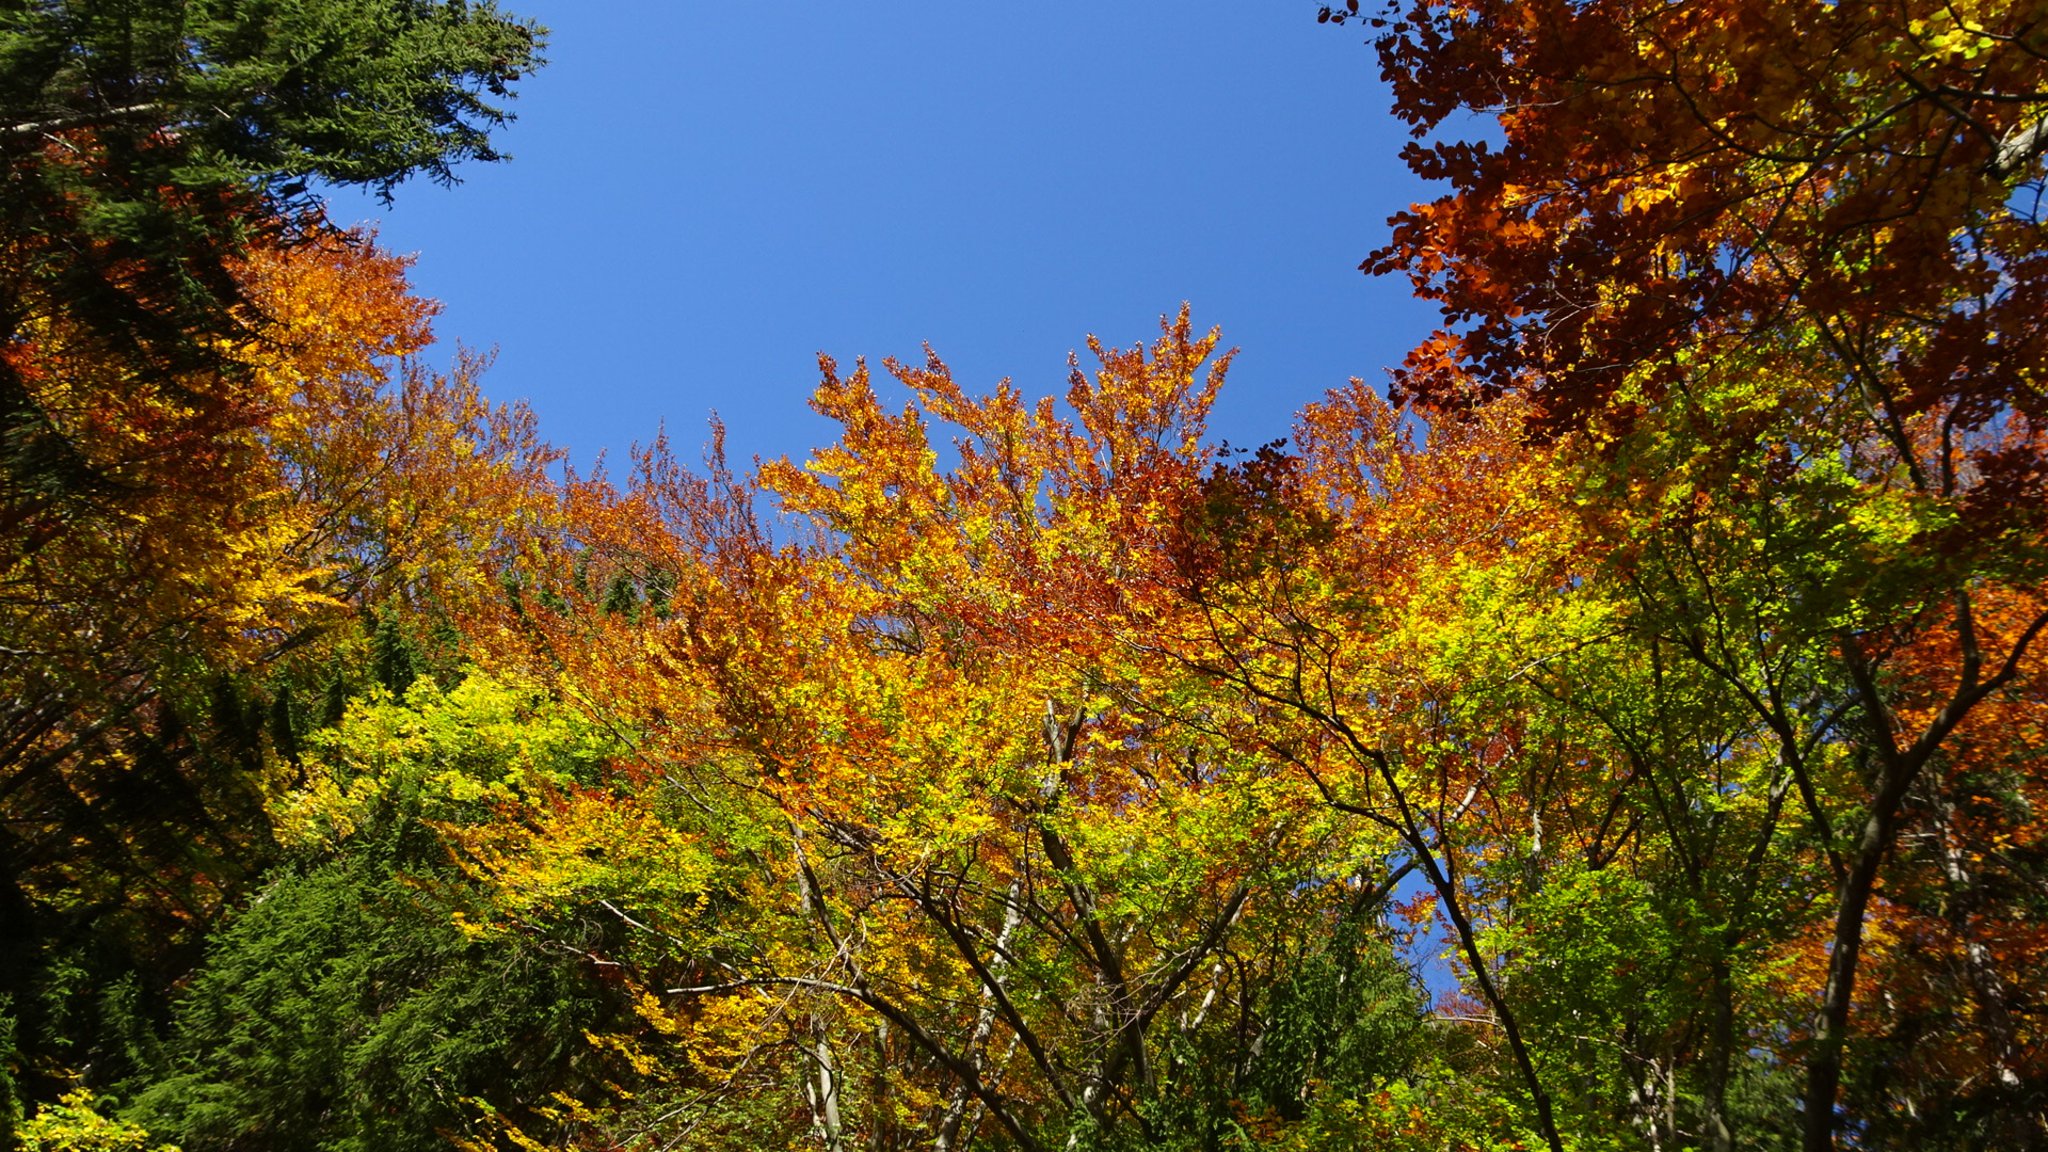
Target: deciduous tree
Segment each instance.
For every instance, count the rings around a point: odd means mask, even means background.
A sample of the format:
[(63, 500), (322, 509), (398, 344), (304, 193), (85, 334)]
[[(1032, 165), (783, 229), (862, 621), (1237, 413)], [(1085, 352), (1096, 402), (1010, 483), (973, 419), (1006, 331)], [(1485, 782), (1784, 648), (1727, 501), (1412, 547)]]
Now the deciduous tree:
[[(1973, 742), (2001, 722), (1997, 704), (2037, 697), (2044, 539), (2043, 244), (2038, 206), (2048, 98), (2048, 25), (2038, 4), (1443, 4), (1427, 1), (1386, 11), (1377, 47), (1400, 114), (1416, 128), (1409, 163), (1452, 190), (1395, 218), (1393, 239), (1365, 267), (1407, 274), (1449, 322), (1396, 376), (1402, 391), (1448, 408), (1511, 393), (1527, 398), (1534, 433), (1564, 440), (1596, 483), (1583, 507), (1614, 549), (1611, 571), (1638, 595), (1632, 627), (1736, 692), (1770, 733), (1828, 870), (1832, 927), (1814, 946), (1827, 963), (1796, 1058), (1805, 1066), (1804, 1139), (1815, 1152), (1833, 1146), (1844, 1061), (1870, 1000), (1859, 988), (1866, 930), (1888, 919), (1912, 879), (1900, 852), (1956, 806), (1940, 789)], [(1443, 133), (1460, 110), (1493, 115), (1496, 140), (1457, 140)], [(1809, 759), (1840, 754), (1841, 770), (1823, 773)]]

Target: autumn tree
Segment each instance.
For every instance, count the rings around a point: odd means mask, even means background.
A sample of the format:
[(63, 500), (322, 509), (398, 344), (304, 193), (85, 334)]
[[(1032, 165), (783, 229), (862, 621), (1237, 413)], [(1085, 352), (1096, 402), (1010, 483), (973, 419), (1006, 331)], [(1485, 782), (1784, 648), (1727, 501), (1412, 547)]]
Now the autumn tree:
[(258, 250), (236, 266), (241, 291), (273, 317), (265, 331), (222, 350), (222, 362), (169, 376), (138, 375), (75, 318), (58, 311), (6, 350), (15, 378), (111, 488), (91, 501), (18, 504), (0, 577), (0, 614), (9, 643), (0, 658), (0, 811), (4, 811), (6, 981), (40, 1078), (83, 1063), (60, 1051), (73, 1037), (33, 1006), (96, 996), (93, 987), (49, 987), (64, 939), (92, 954), (80, 972), (126, 973), (152, 998), (197, 956), (186, 950), (274, 855), (264, 799), (290, 775), (300, 739), (328, 709), (327, 696), (370, 681), (388, 627), (428, 630), (427, 613), (453, 615), (497, 586), (488, 568), (552, 515), (553, 493), (543, 471), (552, 457), (522, 412), (489, 407), (477, 393), (475, 360), (438, 375), (411, 358), (426, 342), (431, 306), (407, 294), (403, 262), (376, 251), (365, 238), (334, 234), (290, 248)]
[[(634, 930), (606, 958), (645, 992), (645, 1017), (681, 1047), (635, 1042), (672, 1086), (629, 1107), (701, 1142), (812, 1138), (825, 1147), (1247, 1146), (1286, 1129), (1331, 1142), (1513, 1131), (1511, 1110), (1459, 1099), (1449, 1085), (1488, 1057), (1443, 1034), (1382, 924), (1393, 889), (1408, 872), (1385, 829), (1328, 803), (1244, 696), (1170, 647), (1168, 625), (1193, 627), (1176, 572), (1190, 516), (1229, 520), (1228, 500), (1201, 498), (1218, 453), (1203, 426), (1228, 360), (1181, 315), (1149, 348), (1092, 347), (1100, 366), (1073, 374), (1065, 413), (1006, 384), (982, 397), (964, 391), (941, 362), (887, 366), (912, 402), (893, 409), (864, 365), (847, 374), (828, 362), (813, 404), (843, 431), (803, 465), (773, 461), (749, 481), (714, 456), (706, 473), (684, 470), (658, 445), (620, 487), (601, 477), (573, 486), (574, 550), (526, 570), (487, 650), (582, 702), (627, 742), (608, 796), (592, 793), (471, 839), (470, 866), (503, 890), (501, 930), (531, 932), (595, 907)], [(676, 890), (653, 890), (634, 868), (675, 852)], [(943, 466), (932, 430), (950, 426), (956, 463)], [(765, 1108), (781, 1127), (732, 1129)], [(555, 847), (591, 843), (594, 829), (613, 829), (587, 856)], [(1253, 539), (1224, 550), (1257, 564)]]
[[(2044, 491), (2041, 171), (2048, 97), (2048, 26), (2038, 5), (1720, 3), (1677, 7), (1620, 1), (1588, 4), (1412, 4), (1381, 13), (1377, 48), (1400, 114), (1415, 127), (1410, 166), (1452, 190), (1395, 218), (1393, 241), (1366, 261), (1369, 271), (1406, 273), (1449, 322), (1395, 374), (1400, 391), (1446, 410), (1509, 394), (1526, 398), (1531, 433), (1568, 445), (1589, 483), (1583, 506), (1608, 573), (1631, 590), (1630, 633), (1737, 695), (1775, 746), (1777, 788), (1789, 789), (1824, 880), (1830, 927), (1809, 945), (1825, 967), (1790, 1055), (1803, 1066), (1805, 1146), (1833, 1147), (1847, 1053), (1872, 1062), (1852, 1077), (1859, 1126), (1887, 1113), (1886, 1095), (1945, 1099), (1988, 1116), (2022, 1109), (2039, 1071), (2021, 1071), (2010, 1009), (2021, 955), (1994, 959), (1995, 919), (1963, 932), (1946, 992), (1970, 1004), (1971, 1062), (1909, 1062), (1937, 1082), (1905, 1087), (1900, 1048), (1876, 1039), (1899, 1018), (1869, 991), (1865, 955), (1904, 926), (1917, 893), (1932, 921), (1959, 924), (1951, 909), (2032, 874), (2025, 855), (1956, 860), (1943, 880), (1921, 874), (1960, 849), (1951, 812), (1992, 809), (2040, 772), (2037, 757), (2004, 758), (1992, 786), (1976, 752), (2038, 699)], [(1446, 131), (1459, 111), (1489, 114), (1498, 140), (1457, 140)]]

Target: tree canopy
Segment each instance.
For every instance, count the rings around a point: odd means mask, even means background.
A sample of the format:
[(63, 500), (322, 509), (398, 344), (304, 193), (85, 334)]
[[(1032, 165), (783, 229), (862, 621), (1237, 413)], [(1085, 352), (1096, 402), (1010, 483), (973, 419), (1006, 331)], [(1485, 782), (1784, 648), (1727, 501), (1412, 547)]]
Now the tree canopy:
[[(389, 184), (487, 157), (503, 86), (535, 63), (535, 30), (484, 5), (16, 5), (7, 26), (10, 335), (0, 352), (11, 400), (0, 645), (0, 1124), (26, 1149), (434, 1148), (1453, 1149), (2021, 1148), (2048, 1141), (2048, 498), (2041, 359), (2048, 12), (2028, 5), (1463, 0), (1324, 10), (1326, 24), (1369, 27), (1418, 171), (1447, 190), (1399, 215), (1368, 271), (1403, 274), (1445, 317), (1381, 391), (1355, 379), (1300, 410), (1286, 439), (1245, 451), (1211, 430), (1233, 354), (1183, 306), (1142, 344), (1088, 341), (1061, 396), (965, 386), (942, 359), (820, 364), (812, 406), (834, 433), (796, 459), (683, 462), (660, 436), (617, 470), (566, 471), (525, 412), (484, 401), (475, 357), (437, 375), (419, 361), (433, 311), (374, 242), (300, 213), (298, 179)], [(125, 338), (107, 299), (161, 322), (162, 338)]]

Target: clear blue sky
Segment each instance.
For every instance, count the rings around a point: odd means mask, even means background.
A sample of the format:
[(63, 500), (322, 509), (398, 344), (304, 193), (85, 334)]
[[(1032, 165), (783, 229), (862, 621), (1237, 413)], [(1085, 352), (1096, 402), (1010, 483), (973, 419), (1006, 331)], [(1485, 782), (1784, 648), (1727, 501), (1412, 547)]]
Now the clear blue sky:
[(1402, 141), (1362, 28), (1317, 26), (1314, 0), (1138, 2), (771, 4), (739, 0), (507, 0), (506, 7), (551, 26), (550, 64), (523, 84), (515, 123), (500, 137), (511, 163), (469, 166), (461, 187), (406, 186), (388, 211), (362, 196), (335, 197), (336, 218), (375, 220), (388, 247), (417, 254), (416, 287), (443, 302), (440, 339), (499, 351), (486, 388), (497, 399), (525, 398), (580, 465), (650, 437), (662, 423), (692, 458), (713, 408), (725, 418), (737, 456), (802, 454), (830, 432), (803, 404), (816, 380), (815, 355), (916, 358), (928, 340), (972, 391), (1010, 375), (1030, 394), (1063, 392), (1066, 356), (1091, 332), (1116, 345), (1146, 340), (1183, 300), (1241, 350), (1215, 431), (1241, 445), (1285, 435), (1292, 411), (1354, 374), (1376, 382), (1428, 328), (1433, 314), (1396, 280), (1368, 280), (1355, 266), (1385, 235), (1384, 217), (1427, 193), (1395, 158)]

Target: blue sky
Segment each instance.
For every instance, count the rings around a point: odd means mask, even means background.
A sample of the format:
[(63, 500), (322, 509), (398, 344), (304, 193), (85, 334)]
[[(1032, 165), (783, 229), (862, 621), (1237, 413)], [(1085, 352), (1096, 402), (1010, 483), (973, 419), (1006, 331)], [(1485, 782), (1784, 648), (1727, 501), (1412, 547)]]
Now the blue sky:
[(1432, 313), (1395, 280), (1368, 280), (1355, 266), (1384, 237), (1386, 216), (1427, 193), (1395, 157), (1403, 141), (1362, 29), (1317, 26), (1314, 2), (1141, 4), (1112, 0), (980, 6), (891, 2), (812, 6), (705, 0), (508, 0), (507, 7), (551, 26), (550, 65), (526, 81), (502, 143), (514, 161), (466, 168), (462, 187), (406, 186), (388, 210), (353, 194), (333, 198), (336, 218), (374, 220), (388, 247), (417, 254), (416, 287), (443, 302), (441, 340), (499, 350), (487, 391), (534, 405), (545, 433), (583, 463), (651, 437), (664, 421), (679, 448), (693, 457), (712, 409), (724, 416), (737, 455), (800, 455), (831, 433), (803, 404), (816, 382), (815, 355), (915, 358), (928, 340), (972, 391), (1009, 375), (1030, 394), (1063, 392), (1067, 357), (1091, 332), (1116, 345), (1146, 340), (1183, 300), (1241, 350), (1214, 429), (1242, 445), (1285, 435), (1292, 411), (1355, 374), (1376, 382), (1429, 327)]

